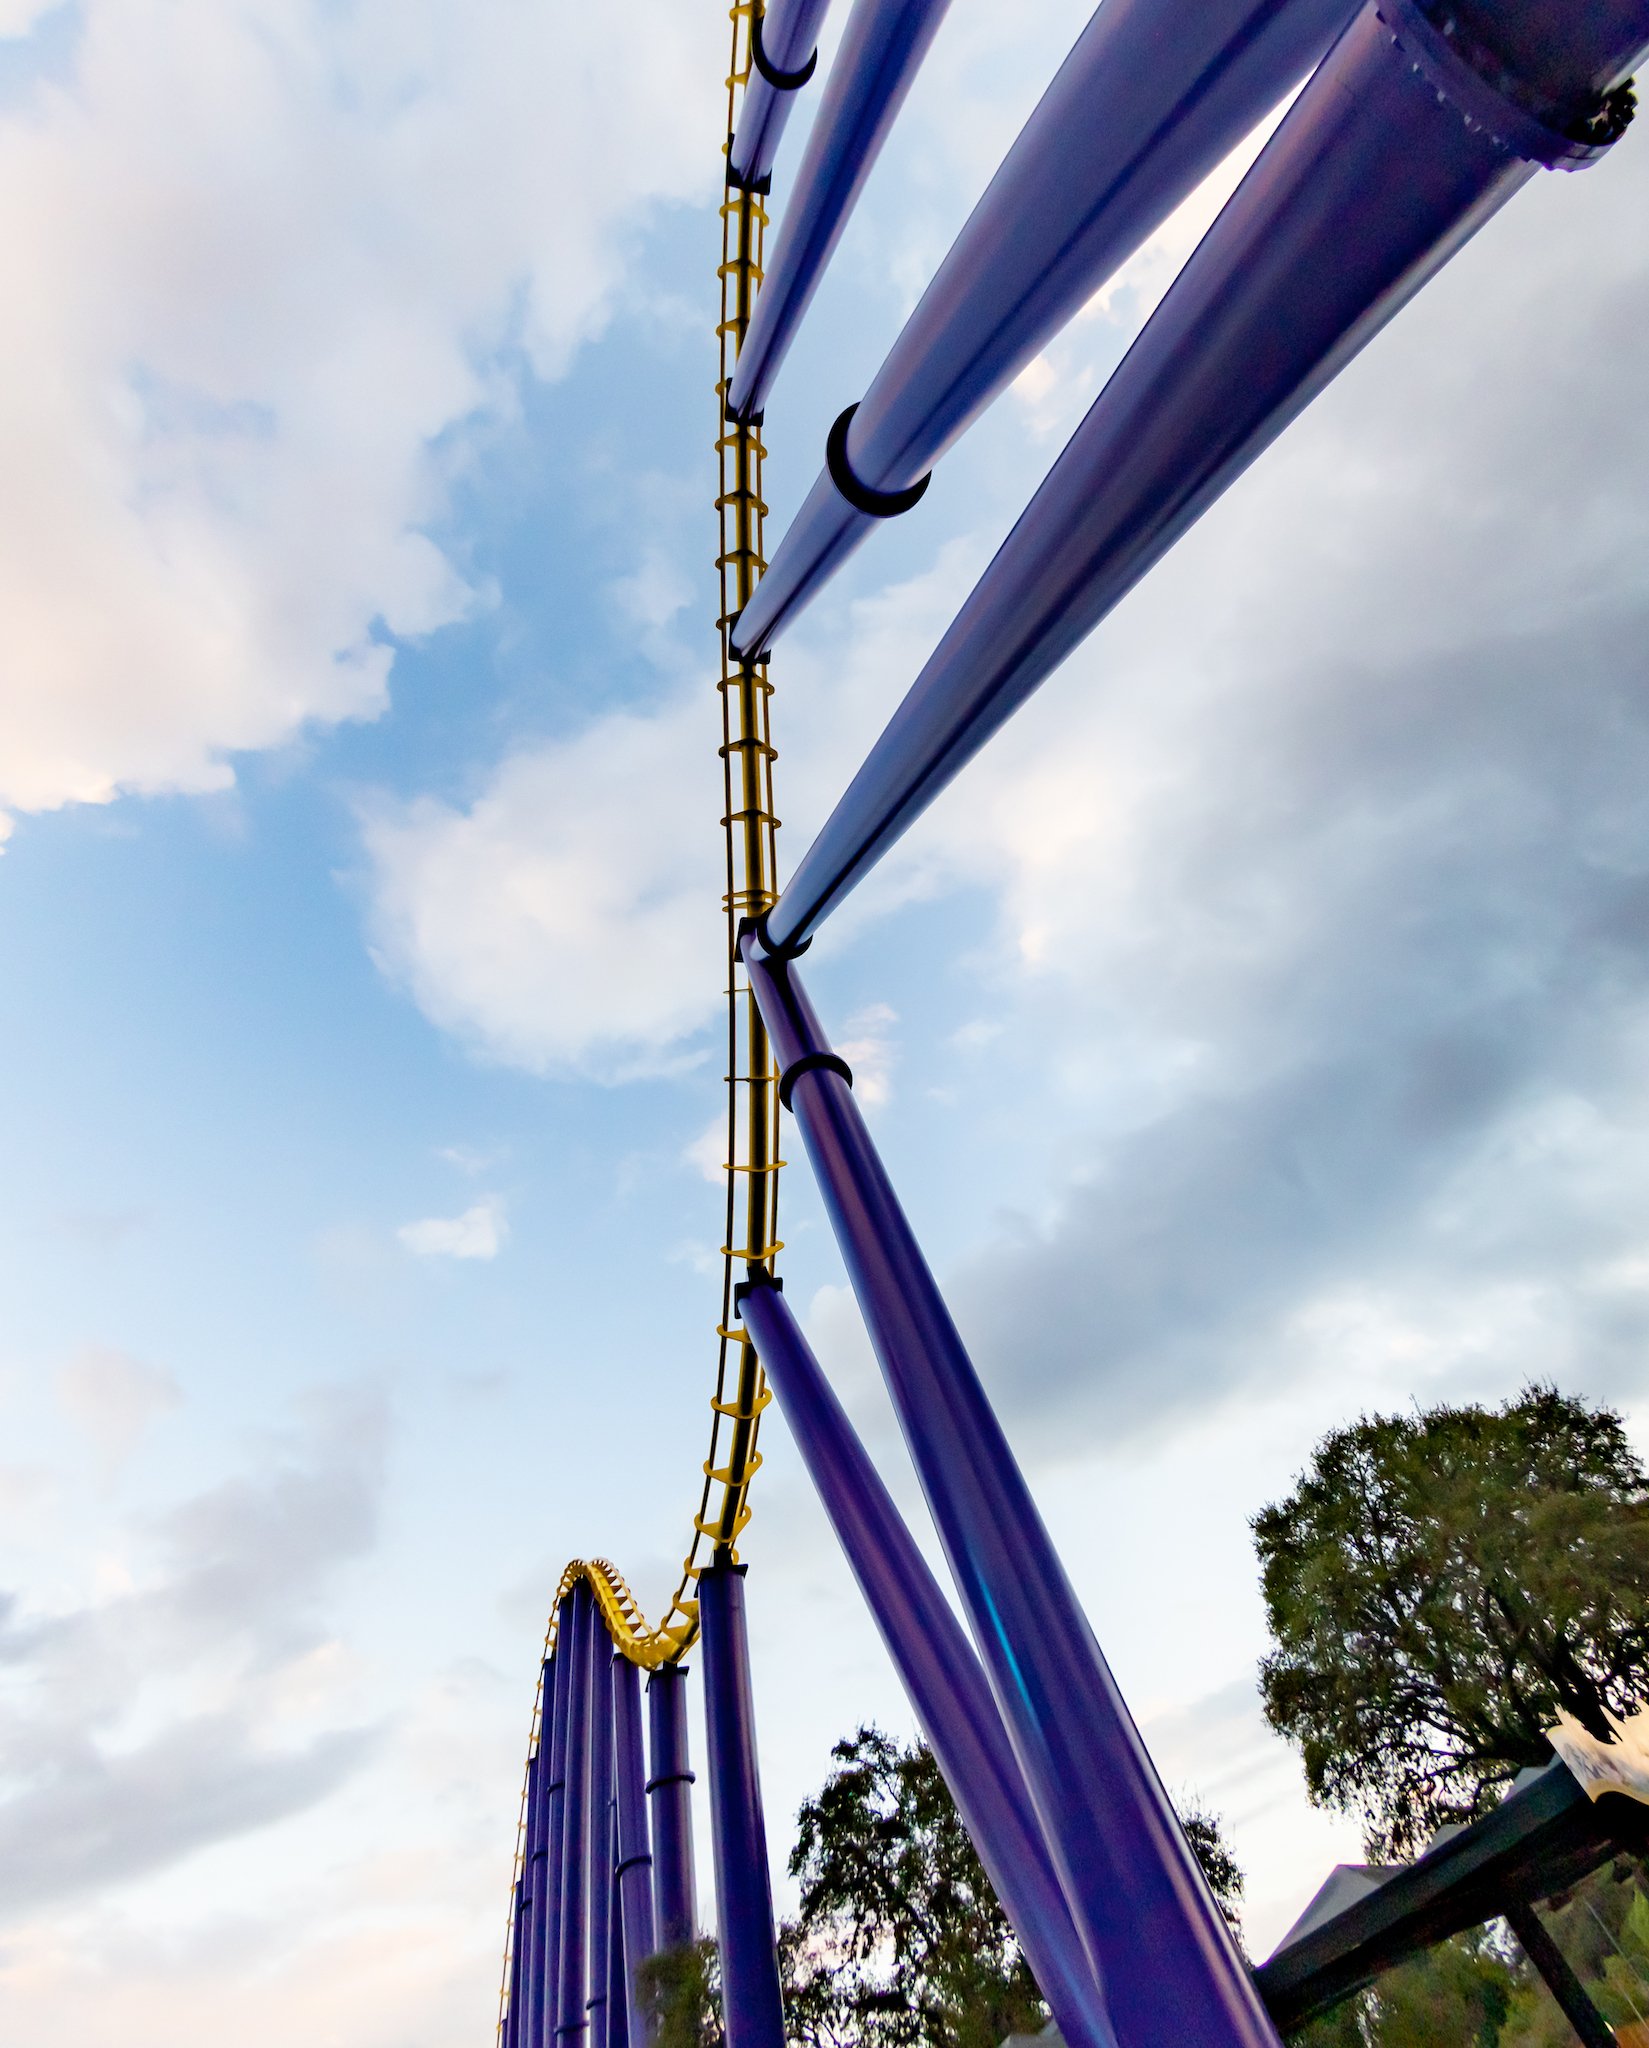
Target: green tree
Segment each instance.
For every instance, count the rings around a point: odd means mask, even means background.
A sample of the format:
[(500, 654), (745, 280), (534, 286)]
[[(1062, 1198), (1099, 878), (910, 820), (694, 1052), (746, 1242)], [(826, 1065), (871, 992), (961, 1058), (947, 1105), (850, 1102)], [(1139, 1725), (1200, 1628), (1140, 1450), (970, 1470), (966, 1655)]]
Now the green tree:
[(1649, 1482), (1616, 1414), (1536, 1385), (1498, 1410), (1442, 1406), (1408, 1416), (1367, 1417), (1324, 1438), (1293, 1494), (1253, 1519), (1273, 1648), (1260, 1667), (1263, 1701), (1270, 1724), (1300, 1747), (1313, 1801), (1362, 1814), (1371, 1855), (1414, 1854), (1441, 1823), (1472, 1819), (1518, 1769), (1550, 1760), (1544, 1731), (1563, 1707), (1597, 1735), (1607, 1735), (1606, 1713), (1641, 1701), (1649, 1674)]
[(643, 1962), (639, 1975), (638, 1993), (651, 2018), (656, 2048), (726, 2048), (720, 1992), (719, 1956), (715, 1940), (701, 1939), (691, 1944), (660, 1951)]
[[(836, 1768), (798, 1816), (798, 1838), (788, 1866), (801, 1885), (800, 1913), (780, 1937), (790, 2037), (814, 2048), (995, 2048), (1010, 2032), (1036, 2032), (1048, 2017), (1040, 1992), (927, 1745), (902, 1746), (875, 1727), (863, 1727), (833, 1747)], [(1236, 1930), (1244, 1879), (1213, 1815), (1195, 1806), (1184, 1817), (1187, 1834), (1230, 1924)]]
[(1225, 1920), (1235, 1938), (1241, 1943), (1241, 1903), (1245, 1888), (1244, 1875), (1224, 1837), (1221, 1819), (1193, 1799), (1179, 1804), (1179, 1815), (1188, 1840)]
[[(1641, 1865), (1628, 1855), (1596, 1871), (1538, 1909), (1550, 1933), (1606, 2021), (1619, 2030), (1649, 2028), (1649, 1898), (1643, 1890)], [(1502, 2036), (1502, 2048), (1573, 2048), (1574, 2032), (1532, 1968), (1521, 1968), (1508, 2022)]]
[(835, 2048), (992, 2048), (1013, 2031), (1035, 2031), (1047, 2018), (1037, 1987), (928, 1748), (920, 1743), (904, 1749), (879, 1729), (864, 1727), (832, 1748), (836, 1766), (819, 1792), (802, 1806), (789, 1869), (801, 1886), (799, 1917), (784, 1939), (788, 2007), (793, 2038)]
[(1519, 1973), (1496, 1936), (1489, 1929), (1477, 1929), (1446, 1941), (1384, 1973), (1373, 1986), (1290, 2034), (1291, 2048), (1496, 2048), (1517, 1990)]

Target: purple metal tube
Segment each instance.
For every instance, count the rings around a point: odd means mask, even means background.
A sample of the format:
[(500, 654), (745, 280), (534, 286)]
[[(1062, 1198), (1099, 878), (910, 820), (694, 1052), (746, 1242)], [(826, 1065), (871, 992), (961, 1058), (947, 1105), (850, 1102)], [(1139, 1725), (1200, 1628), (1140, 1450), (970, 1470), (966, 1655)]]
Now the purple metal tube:
[[(843, 452), (853, 476), (879, 492), (900, 492), (915, 484), (1019, 372), (1215, 166), (1320, 59), (1355, 8), (1349, 0), (1106, 0), (1085, 29), (955, 241), (853, 415)], [(878, 522), (844, 498), (826, 468), (786, 534), (730, 637), (743, 654), (768, 648)]]
[(778, 1970), (767, 1847), (755, 1738), (744, 1598), (744, 1566), (719, 1563), (700, 1572), (697, 1584), (703, 1650), (706, 1728), (726, 2048), (785, 2048), (784, 2016)]
[(639, 1670), (628, 1659), (615, 1655), (613, 1670), (614, 1738), (614, 1781), (617, 1836), (616, 1880), (619, 1893), (624, 1953), (627, 1961), (629, 2030), (637, 2048), (649, 2048), (652, 2030), (638, 1980), (641, 1967), (657, 1948), (652, 1891), (652, 1856), (648, 1823)]
[(1569, 129), (1584, 128), (1576, 103), (1591, 106), (1596, 140), (1570, 140), (1488, 82), (1410, 0), (1372, 0), (1315, 73), (1108, 383), (954, 621), (799, 867), (766, 924), (769, 945), (793, 948), (852, 887), (1038, 685), (1330, 379), (1529, 176), (1537, 162), (1580, 163), (1605, 146), (1620, 108), (1599, 102), (1649, 41), (1649, 0), (1502, 0), (1491, 25), (1508, 40), (1550, 32), (1547, 69), (1516, 89), (1561, 106)]
[(597, 1612), (591, 1623), (587, 1846), (587, 1908), (589, 1924), (589, 1995), (585, 2003), (589, 2018), (588, 2048), (608, 2048), (607, 1988), (613, 1879), (612, 1834), (613, 1763), (612, 1646), (605, 1624)]
[(564, 1813), (567, 1729), (573, 1659), (571, 1649), (574, 1627), (574, 1605), (571, 1593), (564, 1596), (558, 1609), (557, 1650), (550, 1663), (551, 1679), (548, 1782), (544, 1789), (546, 1801), (547, 1884), (544, 1904), (545, 1936), (540, 1958), (538, 1982), (529, 2011), (530, 2048), (553, 2048), (559, 1979), (561, 1875), (564, 1855)]
[(650, 1727), (650, 1774), (645, 1788), (651, 1807), (655, 1933), (658, 1949), (668, 1950), (686, 1946), (697, 1938), (697, 1928), (690, 1791), (694, 1778), (689, 1762), (685, 1693), (686, 1669), (678, 1664), (653, 1671), (647, 1686)]
[(950, 0), (856, 0), (830, 73), (732, 379), (727, 406), (734, 416), (745, 419), (760, 411), (865, 182), (948, 7)]
[(544, 1758), (541, 1744), (529, 1759), (524, 1807), (525, 1827), (521, 1883), (523, 1904), (522, 1951), (523, 1998), (529, 2024), (538, 1975), (542, 1936), (540, 1925), (543, 1907), (542, 1886), (545, 1869), (540, 1832), (542, 1803), (540, 1795)]
[(585, 1970), (587, 1923), (586, 1880), (589, 1824), (588, 1781), (592, 1639), (598, 1625), (588, 1585), (581, 1580), (572, 1590), (572, 1627), (561, 1648), (571, 1650), (565, 1758), (564, 1818), (559, 1905), (559, 1941), (555, 2041), (576, 2048), (587, 2027)]
[(513, 1885), (513, 1933), (506, 2008), (501, 2033), (502, 2048), (522, 2048), (522, 2003), (525, 1978), (523, 1948), (526, 1931), (526, 1911), (522, 1883), (518, 1878)]
[(1068, 2048), (1116, 2048), (1104, 1997), (1076, 1932), (994, 1700), (975, 1653), (776, 1285), (756, 1284), (740, 1293), (740, 1312), (794, 1439), (937, 1761)]
[(769, 175), (799, 90), (812, 77), (818, 32), (828, 9), (829, 0), (772, 0), (770, 5), (756, 7), (751, 38), (759, 38), (760, 59), (752, 62), (729, 152), (731, 182), (746, 187), (758, 185)]
[(626, 1940), (623, 1922), (619, 1867), (620, 1859), (616, 1800), (612, 1810), (609, 1832), (609, 1934), (607, 1964), (607, 2014), (608, 2048), (630, 2048), (631, 2030), (629, 1984), (626, 1963)]
[(1199, 2048), (1277, 2048), (1277, 2038), (1101, 1652), (839, 1070), (794, 1064), (809, 1054), (833, 1057), (791, 966), (764, 961), (748, 933), (741, 945), (745, 963), (823, 1199), (968, 1619), (1078, 1932), (1102, 1986), (1120, 2048), (1196, 2043)]
[(550, 1748), (553, 1677), (549, 1660), (542, 1667), (539, 1742), (529, 1768), (527, 1827), (524, 1851), (527, 1901), (527, 1946), (524, 1961), (528, 2035), (531, 2039), (542, 2003), (548, 1947), (549, 1841), (549, 1787), (552, 1775)]

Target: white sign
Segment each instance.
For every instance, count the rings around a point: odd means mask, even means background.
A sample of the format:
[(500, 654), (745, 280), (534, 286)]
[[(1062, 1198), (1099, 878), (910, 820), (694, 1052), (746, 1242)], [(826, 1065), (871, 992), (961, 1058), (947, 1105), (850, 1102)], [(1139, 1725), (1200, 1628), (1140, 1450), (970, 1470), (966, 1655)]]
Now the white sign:
[(1593, 1800), (1607, 1792), (1621, 1792), (1649, 1805), (1649, 1706), (1620, 1719), (1605, 1712), (1615, 1738), (1607, 1743), (1596, 1738), (1569, 1714), (1561, 1712), (1557, 1724), (1546, 1731), (1554, 1750)]

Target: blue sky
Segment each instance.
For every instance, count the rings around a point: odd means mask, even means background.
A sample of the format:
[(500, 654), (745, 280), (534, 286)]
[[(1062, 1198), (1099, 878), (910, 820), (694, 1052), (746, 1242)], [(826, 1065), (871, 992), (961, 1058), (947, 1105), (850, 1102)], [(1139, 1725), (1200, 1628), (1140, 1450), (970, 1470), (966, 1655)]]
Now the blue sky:
[[(710, 1390), (720, 1195), (704, 1164), (720, 1104), (711, 356), (723, 14), (694, 0), (638, 0), (619, 39), (594, 11), (388, 0), (0, 0), (0, 392), (9, 458), (0, 503), (0, 1129), (0, 2034), (131, 2048), (216, 2036), (430, 2048), (487, 2030), (542, 1610), (568, 1555), (610, 1554), (656, 1610), (684, 1549)], [(1357, 1831), (1311, 1810), (1252, 1698), (1263, 1633), (1245, 1518), (1284, 1489), (1322, 1430), (1367, 1406), (1508, 1394), (1536, 1372), (1645, 1416), (1649, 1300), (1644, 657), (1644, 148), (1635, 134), (1598, 171), (1539, 179), (1333, 388), (1038, 697), (815, 946), (810, 981), (1164, 1773), (1227, 1815), (1263, 1951)], [(1050, 349), (786, 640), (774, 669), (783, 849), (793, 859), (1240, 168), (1229, 165)], [(1086, 13), (957, 1), (767, 415), (776, 524), (813, 480), (828, 421), (858, 393)], [(838, 1733), (905, 1710), (778, 1426), (746, 1542), (774, 1853)], [(908, 1506), (914, 1494), (825, 1230), (799, 1171), (782, 1197), (791, 1297)]]

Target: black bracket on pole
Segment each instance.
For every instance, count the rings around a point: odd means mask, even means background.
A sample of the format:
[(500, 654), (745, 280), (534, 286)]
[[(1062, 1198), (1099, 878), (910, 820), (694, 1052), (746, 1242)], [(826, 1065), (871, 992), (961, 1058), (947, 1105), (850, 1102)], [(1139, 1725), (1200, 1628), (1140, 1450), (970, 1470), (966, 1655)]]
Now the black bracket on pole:
[(885, 492), (863, 483), (852, 471), (847, 454), (847, 433), (859, 406), (855, 401), (836, 419), (827, 438), (826, 459), (828, 472), (838, 492), (847, 503), (868, 516), (883, 518), (898, 516), (912, 508), (925, 493), (931, 481), (931, 470), (905, 489)]
[(759, 9), (752, 15), (750, 32), (752, 64), (759, 75), (777, 91), (786, 92), (795, 91), (806, 85), (816, 70), (818, 58), (816, 47), (804, 64), (795, 70), (785, 71), (773, 65), (765, 52), (762, 35), (763, 10)]

